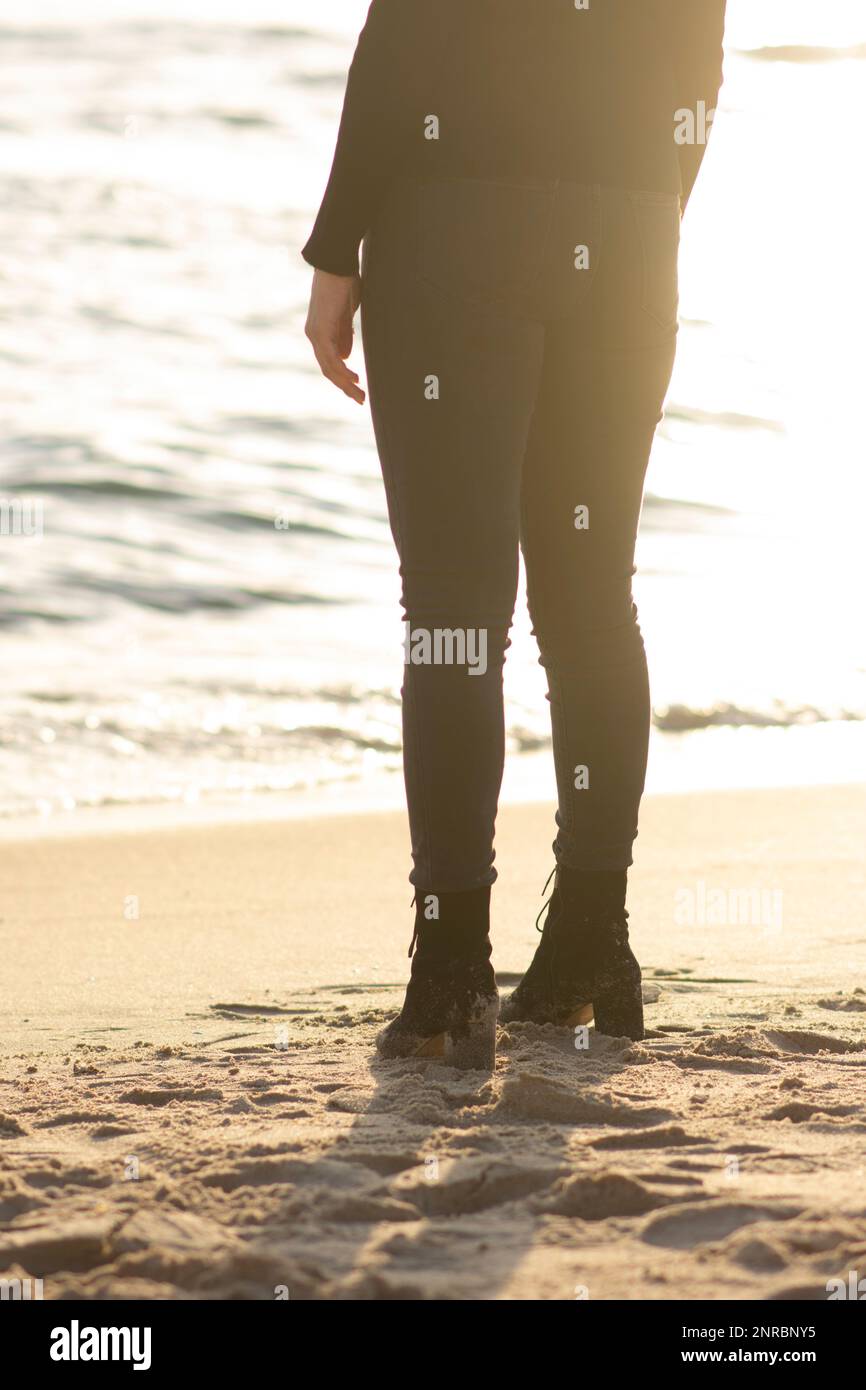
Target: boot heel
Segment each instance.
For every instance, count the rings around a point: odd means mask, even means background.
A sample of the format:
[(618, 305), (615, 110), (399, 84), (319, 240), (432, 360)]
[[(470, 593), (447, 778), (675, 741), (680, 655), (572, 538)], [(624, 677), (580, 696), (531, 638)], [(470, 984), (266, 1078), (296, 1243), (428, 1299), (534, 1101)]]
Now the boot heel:
[(593, 1001), (595, 1025), (596, 1032), (615, 1037), (627, 1037), (637, 1042), (644, 1038), (643, 1002), (640, 975), (635, 979), (633, 973), (629, 972), (609, 981), (604, 987), (595, 993)]
[(471, 1020), (468, 1029), (455, 1033), (448, 1031), (444, 1034), (444, 1046), (442, 1059), (446, 1064), (462, 1070), (475, 1070), (492, 1072), (495, 1067), (496, 1029), (500, 1002), (496, 998)]

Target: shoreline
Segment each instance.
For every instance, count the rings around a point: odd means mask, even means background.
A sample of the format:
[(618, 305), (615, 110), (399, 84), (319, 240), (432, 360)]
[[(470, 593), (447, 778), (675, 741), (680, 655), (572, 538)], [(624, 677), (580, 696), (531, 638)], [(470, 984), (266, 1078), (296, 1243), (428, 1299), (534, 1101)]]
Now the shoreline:
[[(405, 979), (402, 936), (411, 934), (408, 829), (404, 810), (335, 804), (287, 817), (277, 805), (266, 819), (253, 807), (242, 817), (142, 824), (137, 814), (121, 828), (112, 817), (3, 839), (0, 854), (8, 994), (31, 1019), (48, 1013), (56, 1025), (63, 999), (72, 1042), (79, 1009), (97, 1004), (104, 1018), (116, 1013), (120, 1032), (124, 1016), (150, 1012), (147, 972), (182, 946), (173, 983), (207, 1009), (209, 987), (217, 999), (247, 991), (349, 986), (359, 969), (370, 983)], [(782, 963), (786, 974), (805, 963), (778, 959), (792, 942), (801, 951), (808, 943), (789, 936), (813, 919), (826, 934), (829, 909), (841, 930), (855, 932), (866, 895), (866, 868), (862, 861), (862, 827), (866, 820), (866, 784), (852, 785), (649, 795), (645, 798), (629, 893), (633, 937), (644, 950), (649, 939), (674, 960), (682, 952), (712, 961), (721, 976), (730, 934), (762, 978)], [(519, 972), (536, 940), (533, 924), (550, 867), (555, 830), (553, 803), (513, 802), (501, 806), (495, 843), (498, 881), (493, 890), (493, 929), (498, 968)], [(688, 893), (693, 894), (693, 933), (688, 932)], [(721, 918), (713, 905), (715, 889), (723, 892)], [(1, 1046), (16, 1033), (9, 1019)], [(342, 903), (357, 904), (342, 921)], [(182, 1012), (172, 1025), (183, 1031)]]
[[(646, 797), (855, 785), (864, 781), (864, 772), (852, 770), (866, 767), (866, 722), (839, 721), (777, 728), (744, 727), (652, 734)], [(0, 844), (21, 839), (222, 824), (232, 824), (405, 810), (402, 770), (376, 768), (286, 791), (216, 794), (204, 798), (130, 802), (98, 806), (79, 805), (70, 810), (0, 817)], [(547, 802), (556, 793), (551, 749), (546, 745), (536, 751), (510, 752), (506, 760), (500, 806)]]

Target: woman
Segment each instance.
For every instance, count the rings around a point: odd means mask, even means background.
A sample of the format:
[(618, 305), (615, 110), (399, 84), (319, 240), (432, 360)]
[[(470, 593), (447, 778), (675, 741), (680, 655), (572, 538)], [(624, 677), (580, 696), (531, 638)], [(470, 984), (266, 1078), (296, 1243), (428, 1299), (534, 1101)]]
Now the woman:
[(631, 586), (645, 472), (673, 366), (677, 333), (679, 223), (701, 163), (721, 81), (725, 0), (375, 0), (354, 57), (330, 182), (304, 256), (315, 270), (307, 330), (323, 373), (354, 400), (364, 402), (357, 375), (346, 364), (363, 283), (363, 337), (373, 419), (402, 579), (407, 636), (402, 725), (416, 910), (411, 977), (402, 1011), (378, 1038), (384, 1057), (439, 1056), (460, 1067), (491, 1067), (499, 1008), (488, 934), (494, 827), (504, 756), (502, 672), (523, 547), (531, 617), (548, 683), (558, 795), (555, 884), (537, 954), (499, 1017), (562, 1025), (594, 1020), (599, 1031), (642, 1038), (641, 971), (627, 941), (626, 881), (645, 776), (650, 719), (647, 667)]

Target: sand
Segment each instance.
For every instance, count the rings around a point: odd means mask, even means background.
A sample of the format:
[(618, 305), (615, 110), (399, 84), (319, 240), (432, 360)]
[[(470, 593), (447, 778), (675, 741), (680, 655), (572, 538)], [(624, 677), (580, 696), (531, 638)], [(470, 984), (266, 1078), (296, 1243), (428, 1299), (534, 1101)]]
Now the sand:
[[(45, 1298), (452, 1299), (827, 1299), (827, 1280), (866, 1274), (866, 922), (863, 854), (866, 788), (852, 787), (647, 798), (632, 880), (632, 939), (644, 970), (649, 1037), (642, 1043), (520, 1024), (501, 1030), (496, 1075), (460, 1074), (437, 1063), (377, 1063), (371, 1050), (375, 1032), (400, 1004), (411, 925), (404, 818), (391, 813), (6, 839), (0, 846), (2, 1025), (0, 1073), (0, 1277), (43, 1277)], [(551, 812), (543, 806), (504, 807), (497, 841), (501, 876), (495, 892), (495, 964), (506, 989), (534, 950), (540, 890), (550, 868)]]

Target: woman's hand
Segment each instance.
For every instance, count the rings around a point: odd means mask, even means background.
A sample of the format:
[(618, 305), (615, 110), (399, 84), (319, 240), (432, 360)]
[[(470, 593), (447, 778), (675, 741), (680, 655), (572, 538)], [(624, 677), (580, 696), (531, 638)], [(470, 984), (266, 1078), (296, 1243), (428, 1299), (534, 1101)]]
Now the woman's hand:
[(359, 276), (339, 276), (316, 268), (314, 274), (305, 332), (312, 345), (318, 363), (323, 375), (357, 403), (364, 404), (365, 392), (358, 386), (359, 376), (345, 365), (353, 346), (353, 318), (360, 302), (361, 284)]

